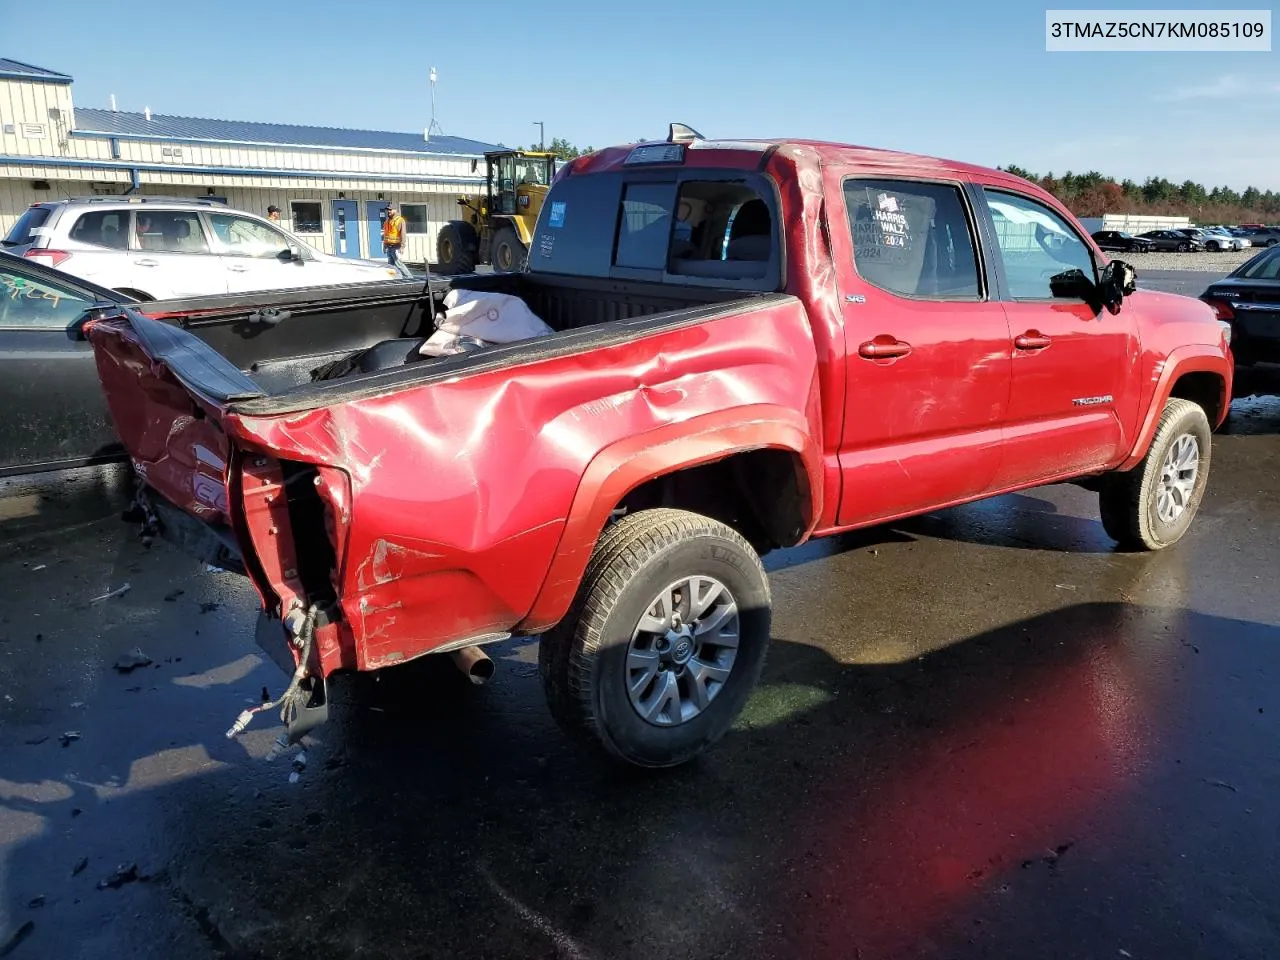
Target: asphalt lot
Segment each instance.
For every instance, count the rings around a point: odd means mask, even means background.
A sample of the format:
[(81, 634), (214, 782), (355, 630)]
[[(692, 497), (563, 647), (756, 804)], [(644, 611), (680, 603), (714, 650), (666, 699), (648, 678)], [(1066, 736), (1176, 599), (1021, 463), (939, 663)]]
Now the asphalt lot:
[[(762, 685), (734, 732), (698, 763), (657, 777), (609, 768), (564, 739), (543, 706), (533, 640), (497, 648), (498, 676), (486, 688), (468, 689), (448, 664), (425, 664), (335, 683), (335, 720), (309, 738), (304, 767), (264, 759), (279, 728), (263, 722), (234, 742), (222, 735), (242, 706), (283, 681), (251, 640), (255, 599), (244, 580), (207, 571), (160, 543), (146, 548), (118, 518), (124, 477), (115, 469), (0, 483), (0, 901), (0, 948), (17, 960), (100, 958), (658, 958), (1273, 958), (1280, 955), (1280, 904), (1274, 894), (1280, 779), (1280, 596), (1274, 589), (1280, 521), (1280, 399), (1238, 400), (1227, 431), (1216, 436), (1209, 494), (1187, 540), (1161, 555), (1117, 555), (1099, 526), (1094, 495), (1073, 487), (1048, 487), (770, 555), (776, 640)], [(135, 647), (153, 662), (123, 674), (112, 666)], [(1144, 271), (1141, 283), (1163, 289), (1196, 281)]]

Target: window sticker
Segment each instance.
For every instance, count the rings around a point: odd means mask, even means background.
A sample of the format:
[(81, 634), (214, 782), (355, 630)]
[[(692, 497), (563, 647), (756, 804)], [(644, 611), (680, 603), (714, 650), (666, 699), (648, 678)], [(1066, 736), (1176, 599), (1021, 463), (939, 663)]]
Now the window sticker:
[(556, 201), (551, 204), (551, 208), (548, 222), (550, 227), (557, 228), (561, 228), (564, 226), (567, 206), (567, 201)]
[(906, 248), (910, 239), (907, 217), (900, 210), (898, 198), (890, 194), (882, 193), (877, 196), (877, 208), (873, 216), (879, 225), (882, 236), (881, 242), (884, 246)]

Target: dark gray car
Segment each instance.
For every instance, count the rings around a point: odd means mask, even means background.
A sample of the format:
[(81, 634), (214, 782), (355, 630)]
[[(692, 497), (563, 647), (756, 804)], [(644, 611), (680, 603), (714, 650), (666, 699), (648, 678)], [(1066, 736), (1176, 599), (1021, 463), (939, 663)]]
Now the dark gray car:
[(1174, 251), (1178, 252), (1201, 251), (1205, 249), (1204, 242), (1196, 237), (1186, 235), (1176, 230), (1155, 230), (1145, 232), (1139, 235), (1142, 238), (1152, 241), (1155, 251)]

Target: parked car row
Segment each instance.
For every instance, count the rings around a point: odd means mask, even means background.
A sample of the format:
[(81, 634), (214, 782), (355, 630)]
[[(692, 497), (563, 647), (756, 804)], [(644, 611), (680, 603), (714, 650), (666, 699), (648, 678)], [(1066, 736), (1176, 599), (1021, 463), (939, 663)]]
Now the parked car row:
[(349, 259), (321, 253), (276, 224), (258, 216), (226, 207), (220, 201), (142, 197), (105, 196), (43, 202), (31, 205), (0, 244), (0, 248), (124, 294), (136, 300), (160, 300), (380, 281), (398, 278), (402, 274), (385, 262)]
[(1219, 226), (1153, 230), (1136, 235), (1122, 231), (1106, 230), (1094, 232), (1092, 236), (1102, 250), (1125, 252), (1199, 252), (1240, 251), (1255, 246), (1270, 247), (1280, 242), (1280, 228), (1230, 228)]

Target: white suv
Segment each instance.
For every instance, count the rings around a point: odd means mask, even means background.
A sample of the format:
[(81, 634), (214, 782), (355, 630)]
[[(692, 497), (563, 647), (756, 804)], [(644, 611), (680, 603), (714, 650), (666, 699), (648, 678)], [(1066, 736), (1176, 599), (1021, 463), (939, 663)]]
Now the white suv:
[(266, 219), (230, 208), (219, 202), (149, 197), (100, 197), (35, 203), (23, 214), (2, 243), (6, 252), (25, 257), (146, 301), (197, 296), (381, 281), (409, 275), (381, 261), (348, 259), (322, 254)]

